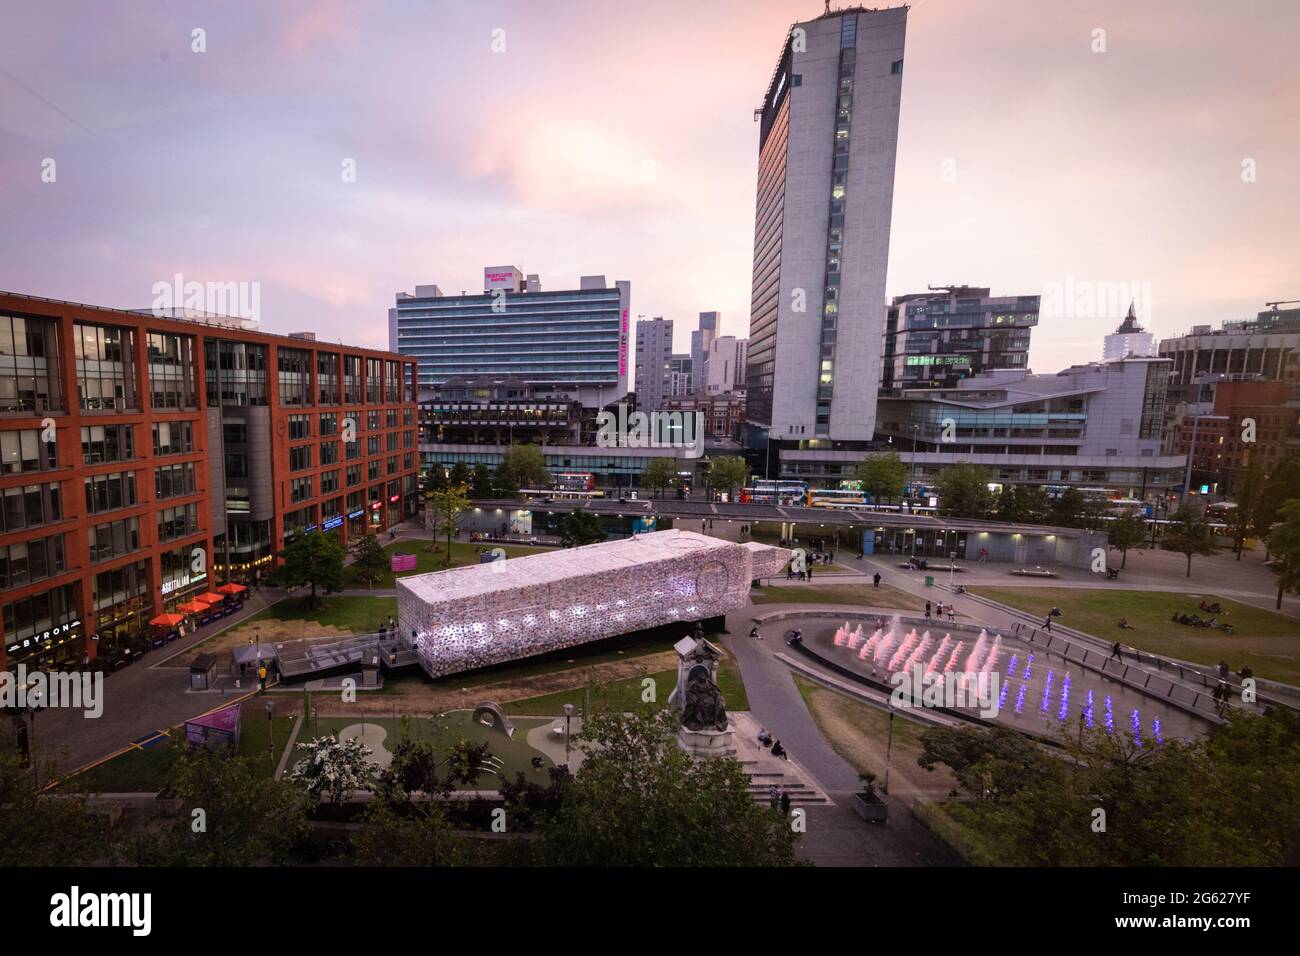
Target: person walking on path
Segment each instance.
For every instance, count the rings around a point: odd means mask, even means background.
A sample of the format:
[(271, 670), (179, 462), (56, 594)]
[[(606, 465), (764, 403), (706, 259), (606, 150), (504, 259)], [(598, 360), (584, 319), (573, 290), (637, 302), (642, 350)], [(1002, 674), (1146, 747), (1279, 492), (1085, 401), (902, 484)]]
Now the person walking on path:
[(1052, 633), (1052, 618), (1050, 614), (1046, 616), (1043, 627), (1048, 633)]
[(769, 788), (769, 798), (770, 804), (773, 809), (779, 809), (780, 805), (780, 792), (774, 783)]
[(791, 805), (789, 794), (783, 791), (780, 798), (780, 808), (783, 816), (788, 817), (790, 813)]
[(258, 676), (260, 684), (260, 689), (265, 692), (266, 688), (268, 671), (264, 663), (259, 663)]
[(927, 600), (925, 608), (925, 617), (927, 621), (931, 620), (932, 614), (932, 606), (931, 602)]
[(948, 617), (950, 622), (955, 622), (955, 609), (953, 605), (949, 604), (947, 609), (948, 611)]
[(1114, 659), (1122, 663), (1122, 654), (1121, 652), (1122, 648), (1120, 642), (1116, 641), (1113, 645), (1111, 652), (1110, 659)]
[(873, 586), (877, 588), (879, 587), (881, 579), (881, 574), (877, 571), (873, 577)]

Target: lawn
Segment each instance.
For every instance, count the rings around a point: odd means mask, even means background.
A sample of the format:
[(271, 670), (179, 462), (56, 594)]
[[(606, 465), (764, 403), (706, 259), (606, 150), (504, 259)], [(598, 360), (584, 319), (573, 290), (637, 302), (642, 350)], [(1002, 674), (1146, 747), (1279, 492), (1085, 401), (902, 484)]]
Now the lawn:
[[(564, 703), (573, 703), (580, 713), (589, 705), (594, 709), (626, 711), (641, 703), (643, 678), (649, 677), (655, 681), (655, 703), (664, 707), (676, 684), (677, 670), (664, 670), (603, 684), (588, 685), (536, 697), (504, 702), (502, 706), (507, 713), (539, 716), (563, 714)], [(722, 662), (718, 671), (718, 684), (728, 710), (748, 711), (748, 701), (738, 670), (728, 662)]]
[[(70, 788), (92, 792), (142, 792), (157, 791), (165, 785), (176, 759), (178, 742), (184, 741), (184, 727), (172, 728), (170, 739), (145, 749), (132, 749), (68, 780)], [(264, 698), (255, 698), (244, 702), (242, 713), (239, 756), (251, 759), (259, 775), (268, 778), (272, 776), (296, 719), (296, 715), (276, 713), (273, 721), (267, 721)], [(273, 722), (275, 752), (271, 752), (269, 736)]]
[(302, 620), (333, 626), (349, 633), (364, 633), (377, 630), (381, 623), (386, 623), (389, 616), (397, 617), (396, 597), (357, 597), (323, 596), (317, 608), (308, 608), (308, 597), (289, 597), (267, 608), (240, 624), (241, 628), (261, 620), (285, 621)]
[(843, 759), (860, 772), (868, 771), (877, 775), (877, 787), (883, 786), (888, 750), (890, 773), (890, 792), (903, 798), (943, 799), (955, 785), (951, 773), (942, 765), (931, 772), (918, 767), (917, 760), (922, 751), (921, 735), (927, 727), (900, 714), (893, 721), (892, 746), (889, 742), (890, 714), (796, 675), (795, 682), (809, 711), (823, 736)]
[[(1061, 623), (1109, 641), (1116, 641), (1155, 654), (1213, 666), (1225, 659), (1234, 671), (1249, 665), (1257, 676), (1294, 684), (1300, 682), (1300, 620), (1227, 599), (1207, 591), (1173, 592), (1097, 589), (973, 587), (972, 592), (1042, 618), (1053, 605), (1062, 611)], [(1199, 613), (1199, 601), (1219, 602), (1225, 611), (1218, 620), (1232, 624), (1235, 633), (1179, 625), (1171, 620), (1173, 613)], [(1116, 625), (1124, 617), (1136, 630), (1121, 629)]]
[[(382, 590), (395, 588), (395, 578), (444, 570), (455, 567), (478, 564), (480, 552), (501, 547), (506, 552), (507, 560), (554, 549), (515, 545), (501, 545), (488, 542), (461, 542), (453, 540), (451, 547), (451, 564), (446, 563), (446, 540), (433, 541), (421, 539), (395, 542), (384, 547), (384, 552), (389, 559), (396, 553), (416, 555), (416, 570), (394, 573), (387, 567), (381, 571), (373, 584), (363, 580), (357, 571), (350, 565), (345, 568), (345, 587), (349, 589), (373, 588)], [(429, 551), (431, 544), (435, 550)]]
[(804, 584), (771, 586), (751, 592), (751, 601), (755, 604), (798, 603), (823, 604), (833, 604), (914, 610), (924, 610), (925, 600), (885, 584), (877, 588), (869, 584), (816, 584)]

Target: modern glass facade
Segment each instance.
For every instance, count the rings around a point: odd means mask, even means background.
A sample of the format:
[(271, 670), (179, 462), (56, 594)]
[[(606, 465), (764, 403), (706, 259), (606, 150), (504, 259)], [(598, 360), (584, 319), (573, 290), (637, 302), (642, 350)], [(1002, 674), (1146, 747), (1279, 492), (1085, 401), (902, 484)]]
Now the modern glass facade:
[(925, 294), (897, 297), (889, 308), (885, 328), (881, 394), (897, 394), (900, 389), (923, 387), (948, 388), (965, 378), (993, 369), (1026, 369), (1032, 328), (1038, 324), (1040, 296), (990, 297), (989, 290), (964, 287)]
[(613, 389), (619, 385), (621, 363), (626, 378), (626, 316), (619, 288), (551, 291), (428, 297), (398, 297), (397, 302), (397, 351), (419, 360), (419, 385), (441, 385), (454, 376), (513, 375), (529, 383), (598, 386)]

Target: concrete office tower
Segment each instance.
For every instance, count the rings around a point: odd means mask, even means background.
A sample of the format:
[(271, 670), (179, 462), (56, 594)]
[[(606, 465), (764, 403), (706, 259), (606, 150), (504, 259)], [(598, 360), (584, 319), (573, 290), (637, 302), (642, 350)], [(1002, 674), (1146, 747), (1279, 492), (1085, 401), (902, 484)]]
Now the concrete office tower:
[(706, 361), (706, 377), (704, 394), (711, 395), (725, 394), (744, 388), (747, 340), (729, 336), (721, 336), (713, 340)]
[(673, 322), (659, 317), (649, 320), (638, 320), (636, 328), (635, 375), (634, 385), (639, 410), (649, 412), (660, 409), (671, 390), (671, 365), (673, 338)]
[(1104, 338), (1103, 361), (1111, 361), (1131, 357), (1152, 357), (1155, 353), (1154, 336), (1138, 326), (1134, 303), (1131, 303), (1127, 315), (1117, 330)]
[(707, 381), (707, 365), (709, 350), (720, 329), (720, 313), (716, 311), (699, 313), (698, 329), (691, 333), (692, 392), (704, 391)]
[(792, 26), (756, 117), (760, 120), (759, 155), (747, 385), (749, 421), (774, 440), (806, 441), (818, 438), (863, 443), (873, 438), (881, 359), (881, 342), (907, 11), (906, 7), (876, 10), (853, 6)]
[(393, 318), (396, 352), (419, 359), (419, 385), (440, 387), (453, 377), (472, 378), (477, 376), (514, 377), (531, 386), (546, 387), (554, 394), (564, 395), (589, 407), (601, 407), (620, 400), (628, 391), (630, 282), (619, 280), (610, 285), (602, 275), (580, 277), (578, 289), (543, 291), (536, 275), (526, 275), (514, 266), (492, 266), (485, 268), (483, 294), (444, 295), (437, 286), (416, 286), (415, 294), (397, 293)]

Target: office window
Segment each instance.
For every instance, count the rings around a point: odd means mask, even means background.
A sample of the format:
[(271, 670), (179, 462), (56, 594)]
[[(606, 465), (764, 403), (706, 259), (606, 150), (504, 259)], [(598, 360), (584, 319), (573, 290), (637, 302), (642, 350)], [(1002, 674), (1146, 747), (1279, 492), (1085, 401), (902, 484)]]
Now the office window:
[(92, 411), (133, 409), (139, 407), (135, 393), (134, 344), (134, 331), (128, 328), (79, 323), (73, 325), (77, 382), (81, 410)]
[(316, 354), (318, 404), (327, 405), (335, 405), (340, 403), (339, 355), (331, 352), (321, 352)]
[(133, 506), (138, 503), (135, 476), (135, 472), (123, 472), (84, 478), (86, 508), (87, 514), (96, 514), (120, 508)]
[(9, 545), (0, 545), (0, 589), (17, 588), (62, 573), (65, 569), (64, 536), (60, 535)]
[(304, 350), (280, 347), (277, 351), (280, 403), (285, 406), (303, 406), (311, 404), (310, 379), (311, 353)]
[(80, 429), (81, 435), (83, 464), (90, 465), (133, 460), (134, 456), (133, 441), (133, 425), (115, 425), (113, 426), (84, 426)]
[(320, 465), (326, 465), (338, 463), (339, 457), (339, 443), (334, 441), (329, 441), (320, 443)]
[(295, 414), (288, 416), (288, 436), (290, 440), (298, 440), (310, 437), (311, 432), (310, 427), (311, 416), (306, 414)]
[(380, 404), (383, 392), (383, 360), (367, 358), (365, 362), (366, 375), (365, 380), (367, 404)]
[(180, 464), (160, 467), (155, 470), (155, 487), (157, 500), (161, 500), (195, 493), (196, 488), (194, 464), (190, 463)]
[(197, 504), (182, 505), (158, 510), (158, 536), (160, 542), (166, 542), (190, 535), (198, 532), (198, 511)]
[(306, 499), (312, 497), (312, 478), (309, 476), (301, 478), (292, 479), (290, 485), (290, 500), (295, 503)]
[(138, 518), (129, 518), (97, 525), (87, 530), (90, 559), (91, 563), (97, 563), (131, 554), (140, 548)]
[(360, 404), (362, 395), (361, 370), (361, 357), (353, 355), (343, 355), (344, 369), (344, 384), (343, 391), (345, 404)]
[(194, 339), (190, 336), (178, 334), (149, 332), (147, 338), (149, 386), (153, 408), (192, 408), (196, 406), (194, 359)]
[(64, 409), (60, 387), (57, 321), (0, 315), (0, 412), (38, 412)]
[(205, 359), (208, 406), (262, 406), (267, 404), (267, 385), (266, 381), (267, 355), (266, 346), (242, 342), (211, 340), (205, 341)]
[(339, 470), (331, 470), (321, 474), (320, 494), (327, 494), (339, 491)]
[(164, 422), (154, 423), (152, 430), (154, 455), (159, 456), (182, 454), (187, 454), (193, 451), (192, 428), (192, 423), (187, 420), (177, 422)]
[(20, 486), (5, 489), (0, 493), (3, 503), (0, 513), (0, 531), (13, 532), (62, 520), (60, 487), (57, 483)]
[(289, 463), (290, 471), (300, 471), (308, 469), (312, 467), (312, 457), (311, 450), (312, 446), (308, 445), (291, 447), (289, 451)]
[[(41, 429), (25, 429), (0, 432), (0, 473), (11, 474), (52, 469), (57, 468), (57, 451), (55, 442), (46, 442), (41, 440)], [(0, 317), (1, 323), (5, 317)]]

